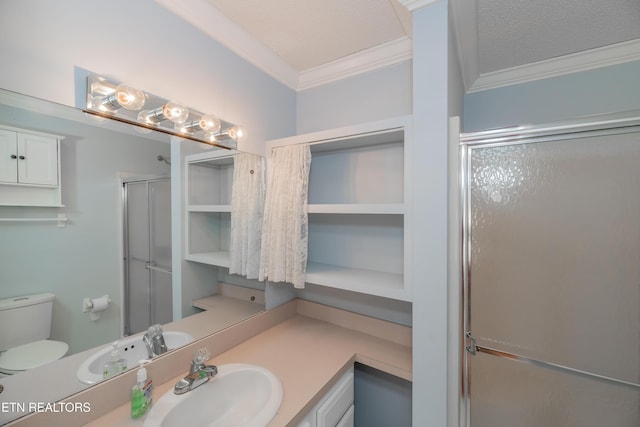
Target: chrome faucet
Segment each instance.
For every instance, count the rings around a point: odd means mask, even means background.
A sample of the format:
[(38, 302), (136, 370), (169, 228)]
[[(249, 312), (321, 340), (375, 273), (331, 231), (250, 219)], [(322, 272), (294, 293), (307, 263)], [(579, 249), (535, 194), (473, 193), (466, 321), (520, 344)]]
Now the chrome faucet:
[(143, 337), (143, 341), (147, 349), (149, 359), (159, 355), (167, 352), (168, 348), (165, 343), (162, 326), (159, 324), (150, 326), (147, 331)]
[(198, 350), (191, 364), (189, 374), (175, 384), (174, 393), (178, 395), (183, 394), (194, 389), (207, 382), (217, 374), (217, 367), (213, 365), (206, 365), (204, 362), (210, 358), (210, 352), (204, 347)]

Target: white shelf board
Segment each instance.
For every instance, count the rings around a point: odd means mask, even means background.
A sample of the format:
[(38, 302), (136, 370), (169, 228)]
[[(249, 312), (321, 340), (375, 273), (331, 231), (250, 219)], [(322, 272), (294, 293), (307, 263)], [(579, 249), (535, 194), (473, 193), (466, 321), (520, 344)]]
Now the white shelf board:
[(306, 274), (306, 282), (314, 284), (374, 295), (406, 301), (410, 301), (411, 297), (404, 287), (404, 279), (402, 274), (387, 273), (378, 271), (350, 268), (339, 266), (308, 262)]
[(187, 211), (192, 212), (213, 212), (211, 213), (220, 212), (231, 212), (231, 205), (187, 205)]
[(308, 213), (339, 214), (404, 214), (405, 209), (404, 204), (308, 204)]
[(200, 253), (187, 254), (185, 258), (187, 260), (201, 263), (211, 265), (222, 267), (229, 268), (230, 262), (230, 255), (229, 251), (218, 251), (214, 252)]
[(385, 144), (402, 144), (404, 139), (403, 129), (391, 129), (367, 133), (340, 138), (310, 142), (310, 148), (312, 153), (318, 153), (338, 151), (351, 150), (359, 148)]

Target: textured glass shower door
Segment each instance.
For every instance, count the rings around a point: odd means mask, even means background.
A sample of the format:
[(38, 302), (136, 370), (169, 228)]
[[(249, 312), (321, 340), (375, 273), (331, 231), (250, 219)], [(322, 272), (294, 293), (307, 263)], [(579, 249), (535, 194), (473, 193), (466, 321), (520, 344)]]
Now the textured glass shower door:
[(602, 427), (638, 427), (640, 423), (640, 225), (640, 134), (629, 128), (610, 131), (592, 131), (511, 143), (480, 143), (464, 146), (465, 200), (464, 252), (465, 266), (465, 383), (467, 423), (470, 427)]

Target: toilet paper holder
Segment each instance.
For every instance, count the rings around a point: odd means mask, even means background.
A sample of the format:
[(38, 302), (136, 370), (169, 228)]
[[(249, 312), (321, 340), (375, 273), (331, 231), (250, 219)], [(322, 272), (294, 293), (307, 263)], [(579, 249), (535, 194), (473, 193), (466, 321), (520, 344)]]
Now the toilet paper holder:
[(90, 312), (90, 316), (91, 320), (98, 320), (100, 317), (100, 312), (104, 311), (111, 304), (111, 300), (108, 294), (101, 297), (95, 298), (84, 298), (82, 304), (82, 312)]

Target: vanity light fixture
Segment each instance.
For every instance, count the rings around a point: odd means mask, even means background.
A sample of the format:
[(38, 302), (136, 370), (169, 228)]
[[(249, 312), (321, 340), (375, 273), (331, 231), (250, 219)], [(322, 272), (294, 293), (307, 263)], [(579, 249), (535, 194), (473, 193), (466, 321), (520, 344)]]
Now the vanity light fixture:
[(134, 125), (141, 129), (155, 130), (187, 140), (191, 140), (226, 149), (234, 149), (246, 133), (243, 129), (236, 125), (221, 119), (211, 114), (205, 114), (174, 101), (168, 100), (145, 92), (127, 84), (123, 84), (101, 76), (90, 73), (87, 77), (86, 113)]

